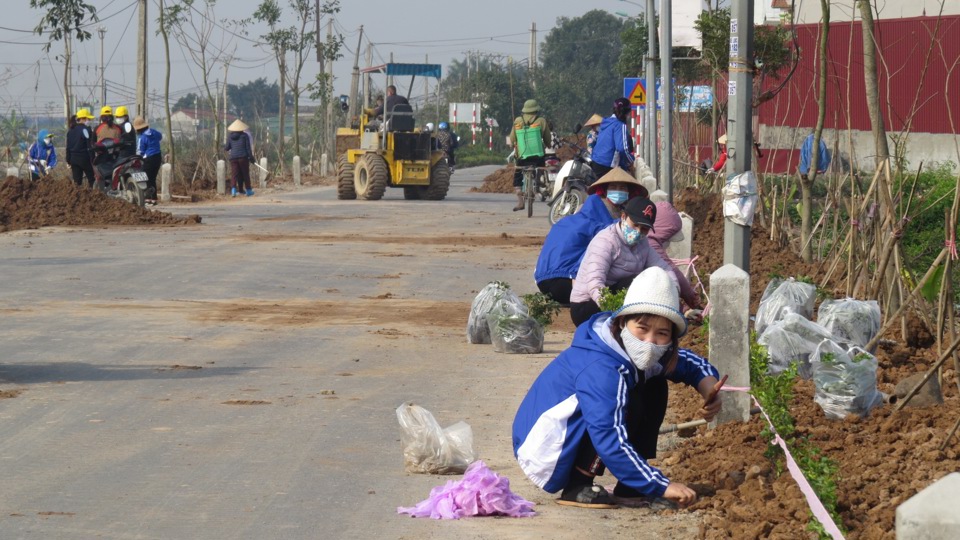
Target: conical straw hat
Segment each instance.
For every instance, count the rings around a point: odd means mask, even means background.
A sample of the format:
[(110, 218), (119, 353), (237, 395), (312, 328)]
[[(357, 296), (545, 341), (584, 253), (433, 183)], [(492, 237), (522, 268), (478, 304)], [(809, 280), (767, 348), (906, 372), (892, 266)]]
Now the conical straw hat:
[(238, 132), (242, 132), (248, 130), (249, 126), (243, 122), (241, 120), (237, 119), (228, 127), (228, 131)]

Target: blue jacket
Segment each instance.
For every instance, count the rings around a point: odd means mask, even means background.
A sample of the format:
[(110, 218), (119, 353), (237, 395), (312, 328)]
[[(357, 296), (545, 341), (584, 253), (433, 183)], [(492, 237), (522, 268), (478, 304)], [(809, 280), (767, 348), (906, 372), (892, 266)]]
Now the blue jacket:
[[(601, 312), (577, 328), (571, 345), (547, 366), (533, 384), (522, 402), (514, 420), (512, 434), (515, 455), (522, 470), (539, 487), (550, 493), (563, 489), (568, 481), (583, 437), (587, 433), (603, 463), (618, 480), (648, 496), (661, 496), (670, 482), (659, 470), (648, 464), (629, 442), (624, 420), (629, 390), (639, 383), (639, 373), (620, 346), (615, 341), (609, 329), (610, 312)], [(717, 376), (717, 371), (708, 361), (685, 349), (680, 349), (676, 369), (666, 378), (675, 382), (683, 382), (694, 387), (706, 376)]]
[(594, 162), (611, 168), (620, 167), (627, 171), (634, 161), (630, 130), (628, 126), (612, 115), (603, 119), (591, 157)]
[(535, 281), (539, 283), (547, 279), (560, 278), (575, 279), (582, 259), (590, 242), (599, 231), (617, 221), (618, 218), (611, 217), (604, 203), (599, 195), (589, 195), (579, 212), (562, 219), (552, 226), (546, 237), (537, 262), (534, 275)]
[(161, 148), (160, 143), (162, 139), (162, 134), (158, 131), (148, 127), (143, 132), (138, 135), (137, 150), (137, 154), (145, 158), (161, 154)]
[[(801, 148), (799, 171), (802, 174), (808, 174), (812, 158), (814, 135), (812, 133), (805, 138)], [(823, 139), (821, 138), (819, 146), (818, 164), (817, 171), (826, 171), (829, 166), (831, 159), (830, 153)]]
[(47, 168), (52, 169), (57, 163), (57, 157), (54, 146), (45, 144), (44, 140), (48, 135), (48, 130), (41, 130), (38, 134), (37, 141), (30, 146), (29, 151), (29, 158), (33, 160), (45, 160), (47, 163)]

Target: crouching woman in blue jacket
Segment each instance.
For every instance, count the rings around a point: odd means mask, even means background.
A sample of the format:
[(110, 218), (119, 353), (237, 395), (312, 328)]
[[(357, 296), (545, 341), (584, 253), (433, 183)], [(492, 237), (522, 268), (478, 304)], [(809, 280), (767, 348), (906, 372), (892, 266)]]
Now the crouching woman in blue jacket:
[[(692, 352), (678, 347), (678, 340), (686, 332), (686, 321), (680, 312), (677, 287), (661, 267), (650, 267), (637, 276), (628, 289), (623, 306), (618, 311), (598, 313), (577, 329), (571, 346), (549, 364), (533, 384), (519, 408), (513, 424), (513, 447), (521, 469), (535, 484), (549, 493), (562, 492), (558, 504), (592, 508), (615, 508), (618, 503), (633, 507), (662, 496), (683, 508), (696, 500), (696, 493), (687, 486), (671, 481), (646, 461), (655, 457), (658, 433), (667, 408), (667, 380), (686, 383), (707, 399), (721, 386), (715, 366)], [(612, 495), (594, 483), (594, 477), (603, 474), (605, 467), (619, 480)], [(711, 420), (721, 409), (719, 396), (711, 398), (699, 412), (706, 419)]]

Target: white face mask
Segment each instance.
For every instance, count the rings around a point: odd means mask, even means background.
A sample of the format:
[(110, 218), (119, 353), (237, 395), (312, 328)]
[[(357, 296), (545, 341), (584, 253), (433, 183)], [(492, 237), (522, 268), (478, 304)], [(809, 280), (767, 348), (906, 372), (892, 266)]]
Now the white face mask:
[(49, 146), (50, 145), (52, 145), (52, 138), (48, 138), (50, 137), (44, 139), (45, 144)]
[(670, 345), (659, 345), (639, 339), (635, 336), (626, 327), (620, 333), (624, 346), (624, 348), (631, 360), (638, 369), (643, 372), (647, 380), (660, 374), (663, 369), (659, 362), (670, 348)]

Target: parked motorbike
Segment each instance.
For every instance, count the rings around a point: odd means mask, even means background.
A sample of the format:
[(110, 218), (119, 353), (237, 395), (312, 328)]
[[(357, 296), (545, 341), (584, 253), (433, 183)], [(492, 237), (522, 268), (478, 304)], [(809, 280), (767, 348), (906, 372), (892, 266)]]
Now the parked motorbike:
[(94, 144), (94, 152), (93, 165), (97, 185), (109, 196), (119, 198), (140, 207), (145, 206), (145, 195), (147, 187), (147, 174), (143, 170), (142, 158), (136, 155), (119, 158), (121, 146), (118, 140), (112, 139), (106, 139)]
[(554, 179), (548, 218), (551, 224), (554, 224), (562, 218), (578, 212), (586, 200), (588, 187), (597, 179), (589, 163), (586, 150), (573, 143), (565, 142), (563, 144), (567, 145), (576, 150), (576, 154), (562, 166)]

